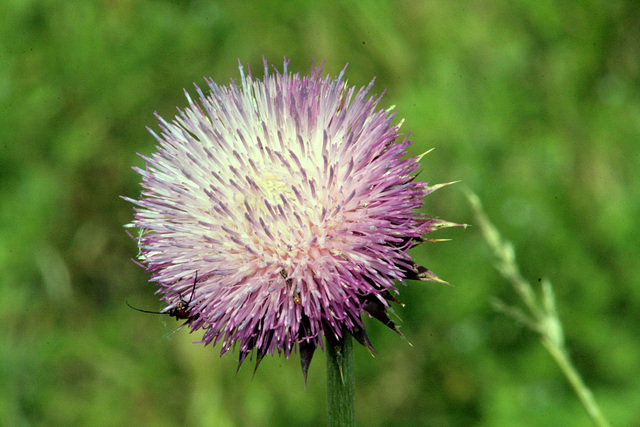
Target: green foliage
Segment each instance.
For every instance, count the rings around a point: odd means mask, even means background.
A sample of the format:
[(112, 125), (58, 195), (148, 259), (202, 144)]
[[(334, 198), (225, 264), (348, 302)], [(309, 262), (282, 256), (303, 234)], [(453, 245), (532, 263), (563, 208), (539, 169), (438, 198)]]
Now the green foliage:
[[(379, 0), (368, 2), (102, 1), (8, 0), (0, 3), (0, 340), (0, 425), (315, 425), (325, 423), (324, 362), (321, 355), (312, 363), (306, 390), (297, 360), (266, 357), (254, 379), (248, 363), (235, 377), (236, 359), (190, 342), (200, 339), (181, 330), (164, 339), (178, 324), (161, 316), (146, 315), (126, 308), (125, 300), (145, 309), (161, 308), (143, 271), (130, 261), (137, 249), (121, 227), (132, 219), (132, 207), (117, 196), (136, 197), (141, 187), (130, 166), (143, 164), (135, 153), (151, 153), (154, 142), (144, 126), (156, 128), (154, 110), (169, 118), (185, 101), (181, 90), (209, 75), (222, 84), (238, 77), (237, 58), (261, 76), (263, 55), (277, 65), (286, 54), (292, 71), (308, 72), (312, 58), (335, 76), (347, 62), (349, 83), (363, 85), (376, 75), (375, 91), (387, 90), (382, 107), (394, 105), (415, 142), (412, 155), (437, 147), (423, 159), (423, 178), (435, 183), (460, 179), (477, 193), (505, 238), (514, 242), (523, 276), (533, 284), (546, 277), (552, 280), (569, 354), (613, 425), (637, 425), (640, 312), (640, 250), (635, 229), (640, 212), (640, 49), (638, 5), (633, 1), (533, 2), (435, 2)], [(414, 256), (455, 286), (451, 287), (413, 283), (400, 291), (406, 308), (395, 308), (411, 346), (372, 321), (369, 335), (382, 357), (372, 359), (364, 348), (356, 348), (356, 412), (360, 425), (585, 425), (589, 420), (558, 369), (531, 332), (490, 308), (490, 296), (513, 304), (514, 293), (493, 268), (493, 259), (477, 228), (440, 230), (438, 238), (454, 238), (452, 242), (423, 245)], [(428, 197), (427, 212), (458, 222), (474, 223), (462, 190), (453, 185)]]

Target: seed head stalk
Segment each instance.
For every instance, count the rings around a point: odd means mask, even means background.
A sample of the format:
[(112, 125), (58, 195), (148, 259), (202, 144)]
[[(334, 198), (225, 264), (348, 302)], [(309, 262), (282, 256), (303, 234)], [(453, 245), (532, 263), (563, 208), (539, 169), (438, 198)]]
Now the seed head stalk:
[(526, 310), (513, 306), (509, 306), (497, 299), (492, 301), (495, 308), (522, 323), (540, 335), (541, 342), (564, 374), (594, 424), (599, 427), (610, 427), (609, 423), (602, 413), (591, 391), (584, 382), (578, 371), (572, 363), (565, 345), (563, 327), (556, 309), (555, 298), (551, 284), (548, 280), (541, 280), (542, 289), (541, 296), (537, 295), (533, 287), (521, 274), (517, 263), (513, 246), (510, 242), (504, 240), (496, 228), (484, 213), (479, 197), (475, 194), (469, 191), (467, 197), (475, 213), (476, 221), (486, 241), (498, 259), (497, 269), (511, 284), (515, 292), (519, 295)]

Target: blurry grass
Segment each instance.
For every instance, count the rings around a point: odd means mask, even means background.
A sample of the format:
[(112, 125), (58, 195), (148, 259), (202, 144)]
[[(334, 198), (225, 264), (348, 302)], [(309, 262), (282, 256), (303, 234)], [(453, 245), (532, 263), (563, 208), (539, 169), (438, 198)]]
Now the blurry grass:
[[(459, 179), (476, 190), (503, 233), (513, 237), (523, 277), (553, 277), (572, 358), (614, 425), (639, 425), (637, 368), (640, 364), (640, 288), (637, 281), (640, 259), (636, 228), (640, 210), (640, 37), (640, 14), (636, 2), (422, 2), (378, 0), (366, 3), (314, 2), (152, 1), (16, 0), (0, 2), (0, 323), (0, 425), (90, 424), (217, 425), (323, 424), (325, 403), (322, 355), (312, 363), (306, 392), (296, 359), (266, 358), (253, 382), (250, 368), (235, 376), (236, 359), (218, 357), (217, 350), (189, 344), (199, 339), (182, 331), (162, 340), (173, 324), (126, 308), (124, 301), (153, 310), (160, 307), (146, 275), (130, 261), (137, 249), (121, 227), (132, 219), (131, 207), (117, 196), (135, 196), (141, 191), (131, 165), (142, 165), (135, 152), (150, 153), (154, 143), (144, 126), (156, 127), (153, 110), (169, 118), (185, 101), (181, 90), (209, 75), (222, 85), (236, 77), (238, 57), (260, 76), (262, 55), (277, 66), (284, 54), (291, 59), (291, 71), (307, 72), (313, 59), (334, 76), (348, 62), (348, 82), (363, 85), (376, 75), (375, 92), (387, 91), (380, 108), (395, 105), (414, 141), (412, 156), (437, 147), (424, 161), (423, 179), (436, 183)], [(551, 360), (528, 332), (496, 315), (486, 301), (491, 294), (513, 306), (515, 296), (501, 282), (476, 226), (465, 232), (441, 231), (451, 242), (420, 247), (413, 255), (454, 287), (415, 285), (401, 289), (403, 329), (413, 348), (372, 323), (370, 336), (382, 356), (374, 359), (356, 349), (357, 414), (361, 425), (584, 425), (584, 413)], [(462, 193), (453, 187), (426, 198), (427, 212), (457, 222), (474, 223)]]
[(563, 328), (556, 309), (555, 298), (551, 284), (546, 278), (541, 280), (542, 297), (537, 296), (531, 284), (522, 277), (515, 259), (515, 253), (512, 244), (502, 238), (497, 230), (484, 213), (480, 200), (476, 194), (469, 191), (467, 196), (474, 212), (476, 220), (487, 243), (499, 261), (497, 269), (511, 284), (519, 297), (526, 310), (523, 310), (517, 306), (510, 306), (498, 299), (493, 300), (494, 308), (509, 316), (516, 321), (521, 323), (540, 335), (542, 343), (559, 367), (575, 391), (589, 416), (597, 426), (605, 427), (610, 425), (602, 413), (590, 390), (585, 384), (580, 375), (572, 363), (565, 345)]

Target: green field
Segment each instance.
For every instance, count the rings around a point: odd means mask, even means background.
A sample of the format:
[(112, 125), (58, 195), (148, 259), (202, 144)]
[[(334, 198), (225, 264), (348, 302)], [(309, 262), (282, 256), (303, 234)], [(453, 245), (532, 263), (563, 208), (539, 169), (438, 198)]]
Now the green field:
[(462, 1), (278, 2), (110, 0), (9, 0), (0, 2), (0, 426), (54, 425), (253, 426), (326, 424), (324, 353), (315, 356), (305, 389), (297, 357), (265, 357), (256, 375), (248, 362), (236, 376), (237, 352), (219, 358), (219, 348), (203, 346), (173, 319), (135, 312), (124, 303), (155, 311), (162, 308), (148, 275), (131, 261), (138, 249), (122, 227), (133, 219), (133, 207), (118, 196), (139, 197), (139, 177), (130, 167), (144, 165), (136, 153), (152, 154), (155, 141), (145, 128), (157, 129), (156, 111), (169, 120), (186, 103), (183, 88), (194, 94), (193, 83), (204, 86), (204, 75), (223, 85), (239, 78), (238, 59), (262, 78), (262, 57), (281, 70), (283, 57), (290, 58), (290, 71), (304, 73), (323, 61), (325, 72), (336, 76), (347, 62), (348, 84), (362, 86), (376, 76), (373, 94), (386, 91), (380, 107), (395, 106), (414, 142), (412, 156), (436, 148), (422, 159), (422, 178), (432, 183), (462, 180), (427, 197), (425, 207), (431, 215), (473, 226), (438, 231), (433, 237), (453, 240), (420, 246), (413, 255), (453, 286), (414, 282), (400, 290), (402, 329), (413, 348), (377, 322), (367, 323), (378, 357), (356, 347), (357, 420), (361, 426), (586, 426), (591, 421), (535, 333), (492, 308), (491, 297), (518, 305), (514, 290), (494, 268), (495, 261), (474, 220), (464, 189), (474, 190), (505, 238), (513, 241), (522, 274), (536, 286), (543, 277), (552, 281), (571, 356), (609, 421), (616, 426), (640, 425), (640, 241), (640, 7), (636, 1)]

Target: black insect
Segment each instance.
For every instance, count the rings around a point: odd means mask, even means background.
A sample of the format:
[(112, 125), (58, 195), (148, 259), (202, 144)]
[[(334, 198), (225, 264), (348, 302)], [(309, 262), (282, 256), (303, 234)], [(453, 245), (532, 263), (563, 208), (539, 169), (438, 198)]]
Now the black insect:
[(140, 312), (154, 314), (167, 314), (171, 317), (173, 317), (177, 320), (187, 320), (186, 324), (198, 318), (199, 314), (191, 315), (191, 303), (195, 294), (195, 288), (197, 281), (197, 271), (196, 273), (189, 301), (185, 301), (181, 295), (180, 300), (174, 307), (167, 311), (152, 311), (140, 309), (132, 306), (126, 301), (125, 301), (128, 306), (133, 309)]

